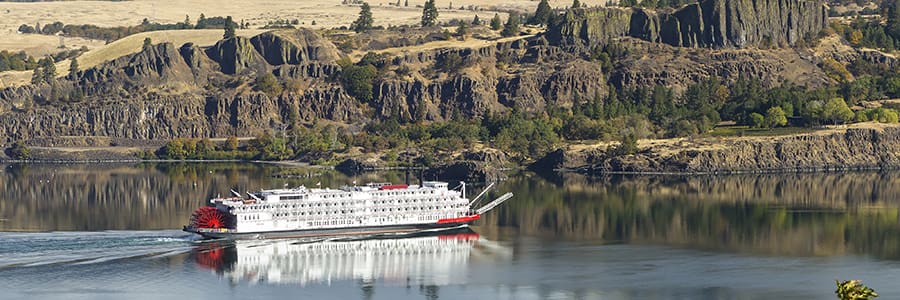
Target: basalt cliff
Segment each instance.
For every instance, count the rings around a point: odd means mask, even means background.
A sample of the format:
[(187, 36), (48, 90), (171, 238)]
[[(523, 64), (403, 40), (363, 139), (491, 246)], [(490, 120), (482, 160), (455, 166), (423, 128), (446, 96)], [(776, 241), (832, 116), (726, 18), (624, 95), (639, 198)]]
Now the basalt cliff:
[[(356, 50), (377, 52), (378, 75), (372, 83), (371, 100), (362, 101), (350, 95), (338, 78), (342, 71), (341, 60), (352, 56), (331, 34), (304, 29), (272, 31), (248, 38), (239, 37), (223, 40), (210, 47), (161, 43), (51, 82), (0, 89), (0, 145), (22, 140), (33, 146), (157, 145), (174, 138), (253, 136), (297, 124), (324, 120), (357, 128), (373, 120), (393, 118), (410, 121), (443, 121), (455, 116), (470, 118), (516, 110), (539, 114), (551, 107), (567, 108), (587, 99), (605, 96), (611, 88), (663, 85), (677, 91), (712, 75), (728, 82), (741, 78), (757, 78), (768, 87), (788, 82), (813, 88), (834, 82), (819, 69), (821, 59), (808, 51), (789, 48), (803, 38), (817, 34), (825, 25), (825, 8), (821, 2), (797, 0), (706, 0), (671, 11), (653, 11), (641, 9), (599, 8), (568, 10), (542, 33), (514, 38), (460, 44), (466, 47), (428, 47), (430, 42), (445, 38), (440, 28), (407, 30), (402, 38), (391, 36), (392, 31), (381, 31), (381, 41), (364, 34), (348, 36), (358, 44), (366, 44)], [(627, 52), (606, 69), (589, 55), (593, 47), (614, 41)], [(262, 74), (273, 74), (285, 89), (275, 93), (258, 90), (255, 81)], [(462, 65), (456, 68), (441, 68), (448, 59), (459, 57)], [(765, 43), (772, 48), (759, 49)]]
[(628, 36), (654, 42), (684, 47), (737, 48), (752, 46), (794, 45), (802, 39), (816, 36), (826, 25), (827, 11), (822, 1), (736, 0), (706, 0), (684, 6), (675, 10), (657, 11), (635, 8), (575, 9), (551, 25), (548, 31), (548, 39), (561, 45), (582, 46), (593, 46), (605, 43), (613, 38)]
[(603, 148), (572, 150), (560, 149), (534, 164), (533, 168), (541, 170), (570, 170), (590, 174), (629, 173), (748, 173), (782, 171), (801, 172), (847, 170), (877, 170), (900, 169), (900, 126), (863, 123), (849, 128), (839, 128), (812, 133), (778, 137), (684, 139), (640, 143), (638, 152), (630, 155), (612, 156)]

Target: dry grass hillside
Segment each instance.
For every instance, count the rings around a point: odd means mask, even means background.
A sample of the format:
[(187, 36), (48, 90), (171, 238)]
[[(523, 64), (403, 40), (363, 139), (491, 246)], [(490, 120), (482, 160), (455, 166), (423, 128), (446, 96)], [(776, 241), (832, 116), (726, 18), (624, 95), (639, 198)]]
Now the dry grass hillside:
[[(119, 26), (133, 26), (141, 23), (144, 18), (161, 23), (174, 23), (184, 21), (186, 14), (194, 23), (202, 12), (207, 16), (233, 16), (235, 20), (244, 20), (251, 23), (252, 28), (258, 28), (273, 20), (298, 20), (303, 27), (318, 28), (330, 28), (349, 25), (358, 15), (360, 7), (353, 5), (343, 5), (340, 0), (315, 0), (293, 1), (286, 0), (248, 1), (224, 1), (204, 0), (188, 1), (166, 0), (135, 0), (118, 2), (104, 1), (59, 1), (30, 3), (0, 2), (0, 50), (24, 50), (32, 55), (45, 55), (49, 52), (58, 51), (59, 38), (32, 34), (22, 35), (15, 32), (21, 24), (47, 24), (58, 21), (68, 24), (91, 24), (104, 27)], [(439, 22), (457, 18), (470, 19), (477, 15), (487, 21), (495, 11), (533, 11), (539, 2), (530, 0), (491, 1), (481, 0), (441, 0), (436, 2), (440, 12)], [(408, 0), (409, 6), (403, 6), (403, 0), (400, 7), (396, 6), (396, 0), (370, 1), (376, 25), (387, 26), (391, 25), (416, 24), (420, 21), (423, 0)], [(67, 39), (65, 44), (70, 48), (77, 48), (83, 45), (92, 48), (103, 44), (102, 42)], [(551, 6), (564, 7), (571, 5), (572, 0), (550, 0)], [(587, 5), (603, 5), (604, 0), (582, 0)], [(452, 2), (453, 9), (448, 9)]]
[[(125, 55), (140, 52), (144, 39), (149, 37), (154, 44), (168, 42), (178, 45), (190, 42), (200, 46), (210, 46), (222, 38), (223, 31), (219, 29), (211, 29), (209, 30), (181, 30), (146, 32), (132, 35), (109, 44), (97, 47), (83, 54), (77, 59), (81, 70), (95, 66), (105, 61), (112, 60)], [(20, 71), (18, 72), (6, 72), (0, 73), (0, 87), (26, 84), (31, 80), (32, 71)], [(57, 63), (58, 76), (64, 76), (69, 67), (70, 61), (66, 60)], [(238, 35), (251, 37), (267, 30), (237, 30)]]

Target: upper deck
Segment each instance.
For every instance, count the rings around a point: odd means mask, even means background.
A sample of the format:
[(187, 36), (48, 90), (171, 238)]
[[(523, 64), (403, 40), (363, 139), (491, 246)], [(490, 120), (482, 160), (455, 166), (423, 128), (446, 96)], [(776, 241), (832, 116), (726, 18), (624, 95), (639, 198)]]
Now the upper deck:
[(248, 198), (235, 197), (210, 199), (211, 202), (234, 207), (255, 204), (292, 203), (335, 200), (360, 200), (394, 198), (406, 199), (444, 197), (457, 198), (461, 192), (448, 189), (448, 183), (436, 181), (426, 181), (421, 185), (410, 185), (383, 183), (372, 183), (361, 186), (345, 186), (339, 189), (324, 188), (307, 188), (303, 186), (295, 188), (262, 190), (257, 192), (248, 192)]

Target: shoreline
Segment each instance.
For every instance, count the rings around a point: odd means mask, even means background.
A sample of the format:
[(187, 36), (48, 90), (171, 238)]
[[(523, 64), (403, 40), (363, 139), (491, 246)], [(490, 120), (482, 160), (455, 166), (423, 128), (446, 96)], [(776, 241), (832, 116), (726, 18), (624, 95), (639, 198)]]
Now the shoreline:
[(883, 171), (900, 169), (900, 125), (865, 123), (826, 129), (808, 133), (763, 137), (712, 137), (639, 140), (636, 153), (613, 156), (606, 150), (615, 143), (599, 142), (592, 144), (568, 144), (547, 154), (533, 162), (523, 163), (504, 155), (496, 149), (471, 150), (451, 159), (437, 160), (431, 167), (415, 166), (395, 166), (379, 159), (373, 161), (360, 156), (346, 156), (342, 162), (335, 165), (318, 165), (293, 160), (275, 161), (232, 159), (141, 159), (137, 151), (125, 151), (120, 147), (94, 147), (79, 149), (68, 147), (36, 147), (40, 151), (32, 151), (32, 159), (22, 160), (0, 157), (0, 163), (51, 164), (124, 163), (248, 163), (267, 164), (293, 168), (335, 169), (347, 173), (359, 173), (383, 170), (420, 170), (433, 176), (469, 178), (503, 178), (502, 174), (512, 171), (526, 169), (540, 173), (578, 173), (588, 175), (714, 175), (741, 174), (808, 173), (859, 171)]

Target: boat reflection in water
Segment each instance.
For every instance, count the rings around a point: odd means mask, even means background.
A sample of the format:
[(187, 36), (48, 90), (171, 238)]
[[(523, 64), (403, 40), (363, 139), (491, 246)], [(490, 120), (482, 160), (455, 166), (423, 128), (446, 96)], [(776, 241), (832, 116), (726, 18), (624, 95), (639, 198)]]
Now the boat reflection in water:
[(386, 236), (376, 236), (319, 240), (245, 240), (210, 242), (202, 244), (194, 249), (194, 259), (200, 266), (211, 269), (232, 282), (296, 284), (303, 286), (310, 284), (329, 284), (333, 281), (348, 280), (358, 280), (365, 284), (377, 281), (389, 285), (445, 285), (466, 283), (469, 260), (473, 256), (488, 256), (492, 259), (511, 257), (512, 250), (484, 238), (467, 228), (449, 231)]

